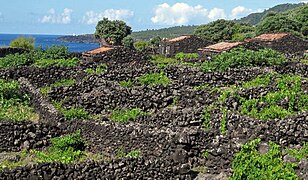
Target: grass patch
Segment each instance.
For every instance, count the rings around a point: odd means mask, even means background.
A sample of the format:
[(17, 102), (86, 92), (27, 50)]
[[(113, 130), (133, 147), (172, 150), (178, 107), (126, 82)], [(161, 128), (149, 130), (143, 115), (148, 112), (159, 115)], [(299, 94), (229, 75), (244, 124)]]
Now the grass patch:
[(121, 122), (128, 122), (128, 121), (136, 119), (139, 116), (144, 115), (148, 115), (148, 113), (142, 111), (142, 110), (138, 108), (133, 108), (135, 109), (127, 110), (116, 110), (112, 111), (111, 115), (111, 119), (112, 121)]
[(182, 61), (186, 59), (198, 59), (199, 55), (196, 53), (186, 53), (180, 52), (181, 53), (177, 53), (175, 56), (175, 59), (181, 60)]
[(78, 58), (72, 58), (70, 59), (41, 59), (34, 62), (33, 66), (41, 68), (52, 66), (63, 67), (72, 67), (77, 66), (79, 62)]
[(86, 74), (94, 75), (98, 75), (102, 74), (107, 71), (108, 67), (106, 64), (102, 64), (98, 65), (95, 69), (89, 68), (85, 69), (84, 72), (88, 73)]
[(71, 163), (78, 160), (86, 154), (84, 152), (86, 145), (85, 141), (81, 138), (80, 131), (76, 131), (78, 132), (62, 137), (51, 138), (52, 147), (51, 145), (46, 152), (33, 150), (31, 151), (36, 155), (37, 161), (38, 162), (59, 162), (67, 164), (67, 163)]
[(70, 86), (75, 84), (76, 82), (76, 80), (74, 79), (63, 79), (58, 81), (57, 81), (54, 83), (48, 86), (40, 88), (40, 93), (44, 95), (44, 96), (48, 96), (48, 92), (50, 91), (52, 87)]
[(269, 85), (271, 81), (272, 77), (272, 75), (271, 74), (267, 74), (265, 75), (261, 75), (254, 79), (250, 81), (245, 82), (242, 84), (242, 88), (249, 89), (247, 88), (261, 87), (265, 87)]
[(139, 150), (134, 150), (127, 153), (126, 154), (124, 148), (120, 147), (122, 148), (118, 148), (116, 152), (116, 157), (119, 158), (137, 158), (142, 156), (141, 151)]
[(164, 74), (166, 73), (161, 72), (159, 73), (154, 73), (146, 74), (142, 76), (137, 79), (138, 83), (140, 83), (142, 85), (147, 85), (152, 86), (161, 85), (166, 86), (172, 81)]
[(119, 82), (120, 86), (128, 88), (134, 86), (135, 82), (131, 80), (127, 80), (129, 81), (121, 81)]
[(182, 63), (180, 61), (174, 58), (168, 58), (162, 55), (154, 55), (150, 56), (150, 61), (155, 64), (159, 66), (158, 67), (161, 69), (165, 69), (164, 68), (170, 65), (178, 64)]
[(28, 120), (37, 121), (39, 118), (38, 114), (36, 113), (32, 107), (30, 107), (30, 97), (26, 94), (22, 94), (19, 90), (19, 85), (17, 81), (8, 81), (0, 79), (0, 120), (10, 120), (17, 121)]
[(79, 107), (73, 107), (69, 109), (63, 107), (62, 102), (53, 101), (53, 105), (57, 110), (61, 112), (66, 120), (81, 119), (89, 119), (90, 117), (89, 113), (83, 108)]
[(289, 163), (284, 163), (282, 159), (282, 154), (280, 146), (272, 142), (269, 142), (270, 148), (268, 152), (264, 154), (260, 154), (257, 149), (257, 148), (260, 143), (261, 139), (256, 139), (242, 146), (240, 152), (236, 154), (234, 159), (232, 163), (233, 174), (230, 178), (231, 180), (244, 179), (258, 179), (262, 180), (273, 179), (298, 179), (298, 178), (294, 169), (297, 165)]

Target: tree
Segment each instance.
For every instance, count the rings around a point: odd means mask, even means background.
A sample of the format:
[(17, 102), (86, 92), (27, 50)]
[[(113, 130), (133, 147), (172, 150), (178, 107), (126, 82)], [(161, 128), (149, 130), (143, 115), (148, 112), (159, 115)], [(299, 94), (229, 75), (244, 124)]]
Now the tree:
[(95, 37), (101, 39), (102, 45), (110, 45), (108, 44), (115, 45), (121, 45), (122, 41), (127, 35), (131, 34), (131, 27), (127, 26), (125, 22), (120, 20), (108, 20), (108, 18), (103, 18), (103, 20), (99, 21), (96, 27)]
[(218, 42), (218, 41), (231, 40), (241, 40), (246, 37), (247, 34), (254, 32), (254, 27), (246, 23), (235, 23), (234, 21), (230, 21), (221, 19), (216, 21), (215, 21), (208, 24), (197, 27), (194, 33), (196, 36)]
[(35, 43), (35, 38), (31, 37), (28, 37), (22, 36), (20, 37), (19, 37), (11, 41), (10, 44), (11, 47), (20, 48), (28, 49), (29, 50), (33, 50), (35, 46), (34, 41)]
[(291, 32), (297, 35), (300, 30), (300, 25), (298, 22), (291, 19), (286, 16), (280, 14), (274, 13), (270, 13), (257, 25), (256, 30), (256, 34), (260, 35), (261, 34), (275, 32)]
[(160, 36), (157, 36), (155, 37), (151, 39), (150, 38), (150, 43), (152, 47), (153, 48), (158, 47), (160, 42), (162, 41), (160, 40), (162, 40)]
[(133, 40), (132, 36), (129, 35), (125, 37), (122, 41), (122, 43), (124, 47), (133, 48), (134, 46), (134, 38)]

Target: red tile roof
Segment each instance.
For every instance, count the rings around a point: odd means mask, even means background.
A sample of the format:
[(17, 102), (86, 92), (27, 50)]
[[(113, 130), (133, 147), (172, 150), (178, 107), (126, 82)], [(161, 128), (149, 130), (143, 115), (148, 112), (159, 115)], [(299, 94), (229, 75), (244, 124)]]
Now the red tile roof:
[(85, 52), (88, 54), (96, 54), (108, 51), (113, 49), (114, 48), (106, 47), (101, 47), (99, 48)]
[(258, 40), (261, 41), (272, 41), (279, 40), (289, 35), (288, 33), (272, 33), (268, 34), (263, 34), (254, 38), (246, 40), (249, 42)]
[(186, 36), (182, 36), (175, 38), (167, 40), (166, 42), (176, 42), (181, 41), (187, 38), (188, 38), (192, 37), (188, 35)]
[(221, 53), (219, 52), (227, 51), (241, 44), (243, 44), (243, 42), (221, 42), (216, 44), (208, 46), (207, 47), (198, 49), (199, 51), (216, 52)]

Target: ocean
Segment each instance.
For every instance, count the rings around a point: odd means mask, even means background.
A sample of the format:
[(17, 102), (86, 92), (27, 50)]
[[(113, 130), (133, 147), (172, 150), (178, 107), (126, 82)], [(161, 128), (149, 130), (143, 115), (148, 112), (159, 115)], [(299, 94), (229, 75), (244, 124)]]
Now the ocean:
[[(67, 47), (70, 52), (82, 52), (94, 49), (99, 47), (99, 44), (97, 43), (88, 43), (68, 42), (62, 42), (56, 39), (62, 35), (36, 35), (26, 34), (23, 36), (27, 37), (31, 37), (35, 38), (35, 46), (37, 47), (41, 47), (44, 49), (53, 45), (63, 45)], [(8, 46), (12, 40), (16, 39), (16, 38), (24, 35), (20, 34), (0, 34), (0, 46)]]

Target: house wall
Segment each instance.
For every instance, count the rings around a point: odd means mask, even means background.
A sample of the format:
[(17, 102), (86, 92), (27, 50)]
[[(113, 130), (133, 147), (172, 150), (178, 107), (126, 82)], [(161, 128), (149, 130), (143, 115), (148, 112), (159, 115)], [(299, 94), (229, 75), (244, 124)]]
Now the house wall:
[(184, 39), (184, 40), (173, 42), (163, 42), (160, 44), (159, 53), (166, 56), (173, 56), (177, 53), (181, 52), (188, 53), (197, 53), (198, 49), (204, 47), (208, 46), (208, 45), (212, 44), (212, 42), (193, 36), (192, 37)]

